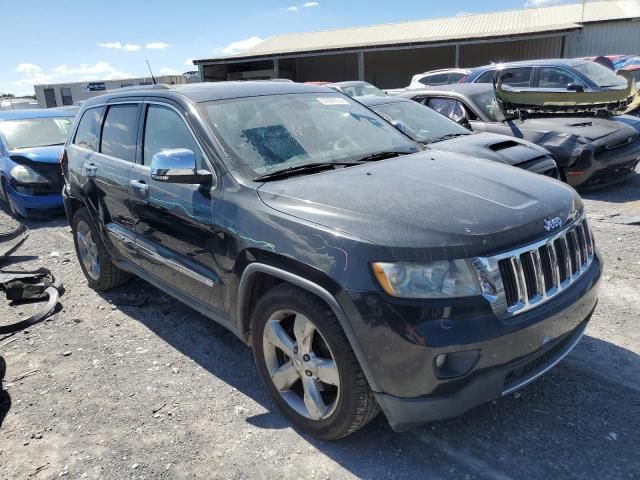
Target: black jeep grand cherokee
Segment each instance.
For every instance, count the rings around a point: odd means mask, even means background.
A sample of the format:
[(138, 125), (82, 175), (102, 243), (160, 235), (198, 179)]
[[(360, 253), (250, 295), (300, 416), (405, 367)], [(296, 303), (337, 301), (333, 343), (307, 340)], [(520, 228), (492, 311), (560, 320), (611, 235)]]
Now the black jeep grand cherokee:
[(225, 326), (252, 347), (258, 373), (279, 409), (301, 429), (323, 439), (338, 439), (362, 427), (382, 409), (395, 430), (460, 414), (473, 406), (515, 391), (553, 367), (577, 344), (596, 305), (601, 263), (577, 193), (565, 184), (505, 165), (444, 152), (424, 151), (391, 126), (345, 95), (323, 87), (277, 82), (233, 82), (123, 91), (94, 98), (83, 105), (63, 155), (65, 209), (71, 223), (80, 264), (92, 288), (106, 289), (121, 285), (132, 272)]

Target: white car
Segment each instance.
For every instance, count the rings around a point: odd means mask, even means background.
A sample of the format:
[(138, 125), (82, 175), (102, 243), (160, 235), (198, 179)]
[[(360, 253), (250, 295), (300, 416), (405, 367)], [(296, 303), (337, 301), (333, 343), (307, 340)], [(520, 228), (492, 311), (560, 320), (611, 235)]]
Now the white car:
[(465, 76), (470, 73), (470, 69), (452, 68), (444, 69), (434, 70), (414, 75), (409, 86), (401, 89), (394, 89), (386, 90), (386, 93), (390, 95), (394, 95), (402, 93), (408, 90), (420, 89), (425, 87), (445, 85), (457, 83)]

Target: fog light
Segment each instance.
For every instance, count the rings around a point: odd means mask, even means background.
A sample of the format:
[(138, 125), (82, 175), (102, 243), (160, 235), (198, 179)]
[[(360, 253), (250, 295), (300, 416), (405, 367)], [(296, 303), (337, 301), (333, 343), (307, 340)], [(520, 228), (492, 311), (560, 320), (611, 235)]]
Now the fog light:
[(447, 362), (448, 356), (447, 354), (441, 354), (436, 357), (436, 361), (435, 362), (438, 369), (442, 368), (445, 364)]

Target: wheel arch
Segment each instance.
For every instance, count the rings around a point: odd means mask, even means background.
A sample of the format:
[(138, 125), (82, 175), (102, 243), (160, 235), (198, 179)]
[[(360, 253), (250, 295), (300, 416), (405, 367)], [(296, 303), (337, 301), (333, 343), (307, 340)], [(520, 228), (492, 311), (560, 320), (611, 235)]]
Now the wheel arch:
[(253, 262), (246, 266), (242, 274), (239, 286), (236, 313), (236, 318), (241, 333), (247, 343), (251, 344), (250, 331), (250, 322), (252, 310), (252, 302), (258, 302), (254, 292), (263, 293), (267, 291), (264, 287), (269, 285), (273, 286), (285, 282), (296, 286), (318, 297), (328, 305), (336, 316), (350, 344), (363, 371), (371, 389), (375, 392), (381, 391), (370, 367), (368, 361), (345, 312), (336, 299), (329, 291), (322, 286), (304, 277), (270, 265), (258, 262)]

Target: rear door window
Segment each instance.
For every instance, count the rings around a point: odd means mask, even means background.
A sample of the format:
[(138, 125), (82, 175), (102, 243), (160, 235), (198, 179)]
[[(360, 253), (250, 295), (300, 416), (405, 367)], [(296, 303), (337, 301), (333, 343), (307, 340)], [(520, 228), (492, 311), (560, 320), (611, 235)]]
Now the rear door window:
[(135, 162), (138, 114), (138, 104), (128, 104), (126, 105), (116, 105), (110, 106), (107, 112), (102, 132), (101, 145), (100, 150), (103, 154), (123, 160), (131, 162)]
[(84, 113), (79, 123), (74, 142), (75, 145), (84, 147), (94, 151), (98, 151), (98, 145), (100, 130), (102, 123), (104, 111), (103, 107), (89, 109)]
[(531, 84), (531, 77), (533, 68), (529, 67), (525, 67), (521, 68), (510, 68), (502, 70), (504, 73), (508, 73), (512, 75), (510, 78), (505, 79), (503, 83), (510, 86), (515, 87), (529, 87)]

